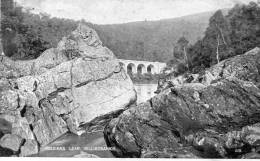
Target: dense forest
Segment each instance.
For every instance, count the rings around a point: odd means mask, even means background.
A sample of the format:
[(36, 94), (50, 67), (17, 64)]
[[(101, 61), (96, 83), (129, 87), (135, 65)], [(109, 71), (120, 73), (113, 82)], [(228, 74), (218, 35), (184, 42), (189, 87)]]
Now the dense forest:
[[(135, 22), (123, 24), (105, 25), (98, 25), (85, 22), (86, 23), (97, 31), (104, 45), (111, 49), (118, 58), (127, 59), (141, 60), (160, 61), (165, 62), (173, 57), (173, 47), (180, 36), (185, 35), (191, 43), (195, 43), (198, 38), (202, 37), (207, 26), (209, 18), (213, 15), (213, 12), (208, 12), (179, 18), (156, 21), (149, 21)], [(3, 18), (1, 27), (2, 31), (3, 43), (5, 54), (14, 58), (15, 59), (29, 59), (38, 57), (45, 49), (56, 46), (58, 41), (76, 28), (78, 21), (70, 20), (68, 19), (54, 18), (47, 14), (33, 14), (27, 9), (17, 6), (13, 8), (9, 7), (10, 8), (1, 14)], [(7, 0), (2, 0), (2, 3)]]
[(195, 43), (199, 38), (203, 36), (207, 26), (209, 18), (215, 13), (213, 12), (207, 12), (194, 15), (187, 16), (179, 18), (168, 19), (156, 21), (149, 21), (133, 22), (124, 24), (104, 25), (94, 25), (93, 28), (97, 31), (105, 45), (109, 47), (118, 57), (126, 59), (142, 60), (155, 61), (166, 62), (173, 57), (173, 48), (177, 42), (179, 37), (183, 36), (183, 35), (189, 39), (190, 43)]
[(177, 74), (181, 74), (187, 71), (196, 73), (217, 63), (222, 60), (226, 59), (233, 56), (242, 54), (256, 47), (260, 47), (260, 8), (259, 4), (254, 2), (250, 2), (249, 4), (245, 5), (238, 4), (229, 11), (225, 16), (221, 10), (217, 11), (209, 20), (209, 24), (202, 39), (198, 40), (195, 44), (191, 45), (189, 43), (188, 38), (182, 37), (178, 40), (177, 45), (174, 51), (174, 58), (168, 62), (168, 67), (175, 67)]
[[(252, 2), (250, 4), (244, 5), (240, 4), (235, 6), (231, 9), (220, 10), (216, 12), (203, 13), (180, 18), (156, 21), (148, 21), (109, 25), (98, 25), (90, 23), (80, 20), (96, 30), (105, 46), (108, 46), (118, 58), (168, 62), (168, 68), (177, 67), (177, 73), (183, 73), (187, 71), (196, 72), (208, 67), (222, 60), (235, 55), (241, 54), (257, 46), (260, 46), (260, 11), (259, 4)], [(29, 10), (18, 6), (2, 9), (1, 31), (3, 48), (6, 55), (15, 59), (31, 59), (36, 58), (46, 49), (56, 46), (59, 40), (75, 29), (79, 21), (52, 17), (47, 14), (32, 14)]]

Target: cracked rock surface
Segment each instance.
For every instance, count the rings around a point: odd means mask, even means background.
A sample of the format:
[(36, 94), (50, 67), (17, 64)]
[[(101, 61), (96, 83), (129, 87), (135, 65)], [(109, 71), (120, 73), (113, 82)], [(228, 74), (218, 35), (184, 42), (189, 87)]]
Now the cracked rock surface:
[[(96, 32), (92, 29), (86, 26), (80, 24), (77, 29), (68, 36), (63, 38), (56, 48), (46, 50), (40, 57), (34, 60), (22, 61), (13, 61), (6, 57), (0, 56), (0, 137), (4, 138), (1, 143), (2, 148), (14, 151), (16, 155), (27, 156), (38, 152), (39, 148), (48, 144), (58, 137), (69, 131), (73, 133), (80, 134), (86, 130), (84, 125), (89, 123), (93, 120), (104, 115), (125, 109), (136, 101), (136, 93), (132, 82), (111, 51), (103, 46)], [(5, 146), (5, 139), (19, 139), (19, 141), (9, 147)]]
[[(117, 149), (113, 154), (119, 157), (139, 157), (192, 158), (259, 158), (260, 140), (260, 90), (258, 84), (260, 81), (259, 77), (260, 69), (260, 50), (257, 48), (244, 55), (237, 56), (223, 62), (209, 69), (209, 73), (213, 72), (214, 80), (190, 83), (183, 83), (179, 85), (172, 83), (161, 90), (160, 94), (145, 102), (126, 110), (118, 117), (110, 121), (104, 131), (105, 138), (108, 145)], [(203, 75), (208, 80), (208, 76)], [(226, 64), (224, 67), (220, 64)]]

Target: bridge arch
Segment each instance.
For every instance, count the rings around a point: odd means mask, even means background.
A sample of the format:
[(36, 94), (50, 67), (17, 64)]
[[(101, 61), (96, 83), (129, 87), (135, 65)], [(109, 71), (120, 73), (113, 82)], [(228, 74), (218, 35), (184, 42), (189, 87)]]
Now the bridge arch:
[(141, 72), (143, 74), (148, 73), (154, 74), (158, 74), (166, 67), (166, 63), (158, 62), (140, 61), (136, 60), (132, 60), (118, 59), (119, 61), (120, 66), (128, 73), (137, 74), (135, 73)]
[(138, 74), (142, 74), (146, 73), (146, 69), (144, 64), (139, 64), (137, 67), (137, 72)]
[(147, 69), (147, 73), (151, 74), (155, 74), (155, 69), (154, 65), (150, 64), (151, 65), (148, 65)]
[(136, 67), (134, 63), (129, 63), (127, 66), (127, 72), (128, 74), (132, 74), (136, 73)]

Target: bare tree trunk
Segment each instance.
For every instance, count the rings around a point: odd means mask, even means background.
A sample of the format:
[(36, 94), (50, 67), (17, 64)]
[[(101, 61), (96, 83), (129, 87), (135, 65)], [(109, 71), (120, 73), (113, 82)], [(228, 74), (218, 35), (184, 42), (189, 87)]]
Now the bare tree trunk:
[(220, 32), (222, 39), (224, 44), (227, 45), (227, 44), (224, 37), (223, 33), (221, 29), (217, 24), (216, 26)]
[(216, 55), (217, 61), (219, 64), (219, 44), (220, 46), (219, 38), (219, 34), (217, 37), (217, 48)]
[(221, 29), (220, 30), (220, 31), (222, 38), (224, 44), (227, 45), (224, 37)]
[(186, 51), (186, 48), (184, 46), (184, 53), (185, 57), (188, 70), (189, 70), (189, 66), (188, 59)]

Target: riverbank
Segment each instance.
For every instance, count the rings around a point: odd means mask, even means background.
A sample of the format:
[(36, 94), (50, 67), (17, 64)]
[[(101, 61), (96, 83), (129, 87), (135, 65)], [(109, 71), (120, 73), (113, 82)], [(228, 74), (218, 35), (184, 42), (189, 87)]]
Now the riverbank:
[(44, 147), (41, 148), (39, 153), (31, 156), (34, 157), (95, 157), (108, 158), (112, 158), (114, 157), (108, 148), (104, 139), (103, 131), (97, 131), (99, 132), (86, 133), (79, 136), (75, 134), (71, 133), (67, 133), (63, 135), (48, 145)]

